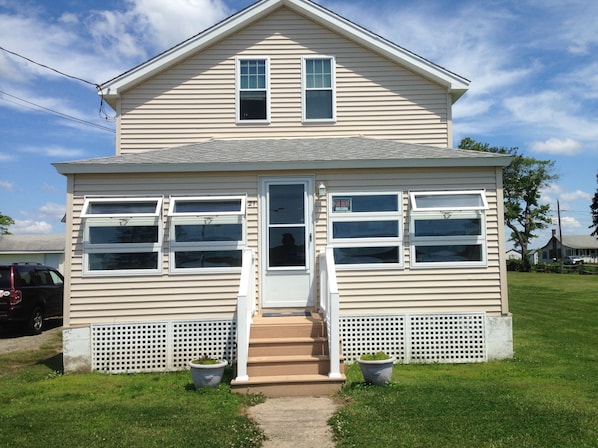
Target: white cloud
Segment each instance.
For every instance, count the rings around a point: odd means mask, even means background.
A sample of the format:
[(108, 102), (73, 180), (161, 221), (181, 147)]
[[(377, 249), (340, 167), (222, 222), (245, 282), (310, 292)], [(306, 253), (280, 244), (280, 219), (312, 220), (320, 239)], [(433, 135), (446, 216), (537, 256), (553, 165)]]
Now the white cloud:
[(84, 150), (78, 149), (67, 148), (53, 145), (49, 146), (35, 147), (24, 147), (19, 150), (23, 152), (31, 153), (54, 158), (62, 158), (66, 159), (71, 158), (81, 158), (86, 154)]
[(530, 144), (530, 149), (534, 152), (552, 154), (569, 155), (573, 155), (579, 152), (582, 148), (582, 144), (575, 140), (568, 138), (563, 140), (556, 138), (551, 138), (545, 141), (535, 141)]
[[(4, 189), (8, 191), (12, 191), (14, 186), (14, 183), (12, 182), (4, 181), (0, 180), (0, 188)], [(1, 161), (1, 157), (0, 159)]]
[(15, 160), (15, 158), (13, 155), (1, 152), (0, 153), (0, 162), (6, 162)]
[(52, 185), (45, 183), (42, 187), (43, 190), (46, 191), (54, 193), (58, 193), (62, 191), (61, 190)]
[(14, 234), (47, 234), (52, 232), (52, 225), (44, 221), (28, 220), (21, 220), (15, 219), (15, 224), (9, 227), (9, 231)]
[(39, 208), (39, 218), (50, 218), (58, 220), (61, 220), (64, 215), (66, 211), (66, 208), (64, 204), (59, 204), (51, 202), (48, 202)]

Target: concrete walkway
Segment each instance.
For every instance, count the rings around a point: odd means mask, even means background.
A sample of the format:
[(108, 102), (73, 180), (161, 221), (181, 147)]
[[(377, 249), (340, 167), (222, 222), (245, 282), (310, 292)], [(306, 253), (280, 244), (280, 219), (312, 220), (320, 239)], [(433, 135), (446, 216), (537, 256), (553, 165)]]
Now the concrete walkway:
[(262, 447), (266, 448), (334, 448), (336, 444), (332, 443), (332, 433), (327, 423), (328, 420), (339, 407), (330, 397), (283, 397), (281, 398), (269, 398), (264, 402), (248, 409), (248, 413), (263, 429), (268, 439)]

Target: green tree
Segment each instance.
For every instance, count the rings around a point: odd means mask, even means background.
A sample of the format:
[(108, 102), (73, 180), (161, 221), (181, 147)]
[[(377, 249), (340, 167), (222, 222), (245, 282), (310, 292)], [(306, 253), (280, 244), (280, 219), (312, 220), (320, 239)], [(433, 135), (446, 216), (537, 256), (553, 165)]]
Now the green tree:
[[(598, 187), (594, 196), (592, 203), (590, 207), (592, 215), (592, 225), (588, 226), (594, 231), (590, 235), (595, 236), (598, 238)], [(596, 177), (598, 183), (598, 173)]]
[(0, 235), (5, 234), (11, 234), (8, 230), (8, 226), (13, 225), (14, 221), (11, 217), (4, 215), (0, 212)]
[(528, 247), (531, 240), (537, 236), (535, 232), (549, 226), (552, 222), (550, 215), (550, 204), (540, 204), (541, 190), (559, 177), (553, 173), (555, 161), (539, 160), (519, 154), (517, 147), (492, 147), (486, 143), (478, 142), (470, 138), (464, 138), (458, 146), (462, 149), (512, 155), (513, 159), (510, 165), (503, 169), (503, 178), (505, 225), (511, 230), (510, 239), (521, 252), (524, 270), (530, 270), (529, 255)]

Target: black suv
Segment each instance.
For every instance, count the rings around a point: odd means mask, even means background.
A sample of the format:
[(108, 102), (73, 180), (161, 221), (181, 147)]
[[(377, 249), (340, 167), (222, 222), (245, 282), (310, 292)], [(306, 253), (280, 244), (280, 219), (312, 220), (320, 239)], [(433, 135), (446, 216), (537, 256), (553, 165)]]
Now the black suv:
[(0, 324), (17, 322), (21, 324), (30, 333), (37, 334), (42, 331), (45, 318), (62, 316), (63, 310), (63, 277), (55, 268), (32, 263), (16, 263), (8, 265), (0, 265)]

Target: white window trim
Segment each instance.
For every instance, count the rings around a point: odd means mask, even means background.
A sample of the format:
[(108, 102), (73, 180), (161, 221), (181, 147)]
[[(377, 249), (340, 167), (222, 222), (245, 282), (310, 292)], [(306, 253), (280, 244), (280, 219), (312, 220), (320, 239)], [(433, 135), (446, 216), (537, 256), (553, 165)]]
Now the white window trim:
[[(83, 268), (82, 272), (84, 276), (119, 276), (142, 275), (156, 275), (162, 273), (163, 245), (163, 227), (161, 217), (163, 197), (86, 197), (84, 203), (81, 216), (83, 220)], [(102, 227), (112, 227), (117, 223), (124, 226), (137, 225), (156, 225), (158, 232), (158, 241), (150, 243), (98, 244), (89, 244), (89, 229), (90, 225)], [(93, 270), (89, 270), (89, 255), (96, 253), (115, 253), (134, 253), (147, 252), (156, 253), (158, 261), (156, 269)], [(119, 202), (156, 202), (156, 207), (153, 213), (88, 214), (90, 203), (108, 203)]]
[(429, 191), (421, 190), (419, 191), (410, 191), (409, 193), (411, 209), (413, 212), (428, 211), (437, 211), (441, 209), (437, 208), (429, 208), (417, 207), (416, 197), (419, 195), (434, 196), (448, 196), (472, 194), (478, 194), (482, 200), (484, 206), (460, 207), (442, 207), (442, 211), (461, 210), (488, 210), (488, 204), (484, 190), (467, 190), (445, 191)]
[[(271, 120), (271, 90), (270, 57), (256, 55), (254, 56), (240, 56), (235, 58), (235, 100), (236, 104), (235, 113), (235, 119), (237, 125), (270, 124)], [(266, 78), (266, 119), (256, 119), (240, 120), (240, 91), (241, 86), (240, 79), (240, 62), (244, 60), (265, 60)], [(260, 91), (263, 89), (255, 89)]]
[[(336, 111), (337, 107), (336, 100), (336, 60), (334, 56), (322, 55), (311, 55), (307, 56), (303, 56), (301, 62), (302, 66), (301, 85), (302, 122), (307, 123), (332, 123), (336, 122), (337, 116)], [(306, 84), (306, 61), (315, 59), (326, 59), (331, 61), (331, 78), (332, 104), (332, 117), (328, 118), (308, 119), (306, 116), (306, 93), (307, 89)], [(330, 89), (318, 89), (321, 90), (328, 90)], [(309, 89), (313, 91), (317, 89)]]
[[(168, 216), (172, 217), (175, 216), (211, 216), (216, 214), (219, 215), (245, 215), (246, 203), (246, 196), (241, 195), (225, 196), (199, 196), (187, 197), (179, 196), (175, 197), (171, 196), (169, 203)], [(240, 207), (239, 211), (220, 212), (216, 213), (202, 212), (175, 212), (175, 206), (177, 201), (186, 202), (200, 201), (211, 202), (223, 201), (222, 200), (240, 200)]]
[[(349, 191), (327, 192), (327, 220), (328, 224), (327, 233), (328, 245), (333, 248), (376, 247), (398, 247), (399, 251), (399, 263), (343, 264), (336, 264), (337, 270), (383, 270), (400, 269), (404, 268), (404, 254), (403, 243), (404, 237), (403, 192), (395, 190), (387, 191), (375, 190), (377, 191)], [(342, 222), (371, 221), (373, 218), (380, 221), (387, 220), (396, 220), (398, 223), (398, 237), (371, 238), (333, 238), (333, 222)], [(332, 198), (335, 196), (373, 196), (376, 195), (397, 195), (398, 210), (395, 212), (360, 212), (336, 213), (332, 211)]]
[[(81, 215), (82, 218), (100, 218), (105, 217), (109, 218), (132, 217), (157, 217), (161, 216), (163, 197), (85, 197), (84, 199), (84, 203)], [(117, 202), (149, 202), (147, 203), (155, 202), (156, 206), (153, 212), (149, 213), (132, 213), (110, 214), (90, 214), (88, 211), (91, 203), (114, 203)]]
[[(195, 274), (226, 273), (241, 271), (241, 267), (213, 267), (191, 268), (176, 268), (175, 256), (176, 252), (184, 251), (236, 250), (241, 251), (246, 248), (247, 238), (246, 196), (240, 195), (233, 195), (229, 196), (221, 195), (219, 196), (203, 196), (183, 197), (185, 196), (170, 197), (170, 201), (168, 213), (169, 221), (168, 225), (170, 238), (169, 243), (169, 273), (174, 275)], [(242, 231), (241, 240), (237, 241), (180, 242), (174, 241), (175, 233), (175, 226), (180, 223), (199, 224), (203, 224), (200, 220), (215, 216), (237, 216), (241, 219)], [(232, 212), (206, 213), (190, 212), (174, 212), (175, 202), (180, 201), (199, 201), (240, 200), (240, 210)]]
[[(409, 227), (410, 267), (414, 269), (443, 269), (458, 268), (487, 267), (487, 255), (488, 247), (486, 229), (486, 212), (488, 205), (485, 190), (458, 190), (456, 191), (418, 191), (409, 193), (411, 209)], [(419, 218), (427, 218), (437, 217), (447, 219), (471, 218), (475, 217), (481, 219), (481, 235), (448, 236), (415, 236), (415, 221)], [(436, 262), (416, 262), (416, 246), (444, 246), (460, 245), (481, 245), (481, 261)], [(483, 206), (461, 207), (423, 208), (416, 207), (416, 195), (453, 195), (478, 193), (482, 200)]]

